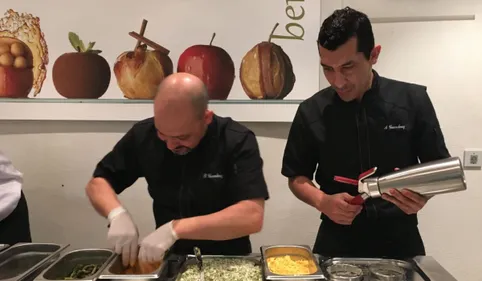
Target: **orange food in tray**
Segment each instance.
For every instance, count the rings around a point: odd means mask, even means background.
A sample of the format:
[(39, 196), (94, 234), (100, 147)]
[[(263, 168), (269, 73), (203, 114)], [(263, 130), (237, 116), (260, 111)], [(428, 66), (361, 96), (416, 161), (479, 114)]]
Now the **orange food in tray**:
[(310, 260), (300, 256), (292, 255), (286, 255), (282, 256), (269, 257), (267, 260), (268, 266), (270, 271), (276, 274), (283, 275), (306, 275), (313, 274), (314, 270), (310, 263)]
[(135, 275), (150, 274), (157, 270), (161, 265), (162, 263), (160, 262), (152, 263), (138, 262), (140, 261), (136, 262), (135, 266), (130, 266), (123, 271), (123, 274)]

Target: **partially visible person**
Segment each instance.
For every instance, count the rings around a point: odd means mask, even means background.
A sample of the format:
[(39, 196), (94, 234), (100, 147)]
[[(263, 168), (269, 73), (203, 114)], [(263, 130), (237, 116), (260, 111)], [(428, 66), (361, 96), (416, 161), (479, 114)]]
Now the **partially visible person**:
[(18, 243), (25, 242), (27, 243), (32, 242), (29, 219), (29, 213), (26, 199), (22, 191), (23, 181), (23, 175), (14, 166), (7, 156), (0, 151), (0, 243), (12, 245)]
[[(199, 78), (187, 73), (175, 73), (164, 79), (158, 90), (154, 103), (154, 117), (136, 123), (103, 159), (97, 164), (93, 176), (86, 189), (87, 194), (96, 211), (109, 220), (108, 240), (117, 253), (122, 255), (123, 265), (132, 265), (138, 262), (155, 262), (161, 260), (167, 251), (177, 254), (192, 254), (195, 245), (205, 254), (244, 255), (252, 252), (249, 235), (262, 230), (265, 202), (269, 196), (263, 172), (263, 163), (256, 138), (252, 131), (232, 119), (215, 115), (208, 107), (209, 97), (205, 86)], [(140, 178), (146, 178), (148, 191), (153, 200), (153, 211), (157, 229), (140, 241), (137, 227), (130, 214), (122, 205), (117, 196)]]

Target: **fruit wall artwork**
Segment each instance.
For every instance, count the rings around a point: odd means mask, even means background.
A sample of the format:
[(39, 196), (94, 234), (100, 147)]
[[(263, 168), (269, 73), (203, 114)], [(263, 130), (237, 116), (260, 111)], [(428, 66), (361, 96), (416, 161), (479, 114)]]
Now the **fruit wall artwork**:
[(27, 98), (33, 88), (36, 97), (41, 91), (46, 75), (46, 66), (49, 62), (48, 55), (48, 48), (43, 33), (40, 28), (40, 19), (30, 14), (16, 12), (10, 8), (0, 20), (0, 98)]
[[(132, 32), (128, 34), (138, 40), (134, 50), (124, 52), (117, 57), (113, 70), (116, 78), (118, 86), (122, 92), (125, 98), (132, 99), (153, 99), (157, 91), (159, 84), (168, 76), (173, 73), (173, 65), (172, 61), (168, 55), (170, 51), (158, 44), (143, 36), (147, 25), (147, 20), (143, 20), (140, 33)], [(146, 49), (151, 46), (152, 50)]]
[[(260, 43), (255, 46), (246, 53), (242, 60), (240, 68), (240, 79), (243, 89), (248, 97), (253, 100), (260, 99), (274, 99), (281, 100), (285, 98), (292, 90), (296, 81), (296, 77), (293, 71), (293, 67), (289, 57), (280, 46), (268, 40)], [(274, 27), (269, 38), (271, 38), (279, 24), (277, 23)]]
[(95, 42), (89, 42), (87, 47), (75, 32), (69, 32), (68, 39), (75, 51), (62, 54), (54, 63), (52, 73), (52, 78), (55, 88), (60, 95), (66, 98), (73, 99), (98, 99), (106, 92), (110, 84), (111, 74), (108, 62), (100, 54), (102, 50), (93, 49)]
[(216, 34), (214, 33), (208, 46), (201, 44), (192, 46), (186, 49), (180, 56), (178, 61), (177, 70), (179, 72), (188, 72), (198, 77), (205, 83), (211, 100), (227, 100), (233, 85), (235, 77), (235, 68), (234, 63), (230, 55), (223, 48), (213, 45), (212, 44)]
[[(16, 111), (17, 106), (30, 114), (44, 114), (45, 104), (51, 103), (66, 109), (53, 113), (61, 115), (75, 113), (67, 108), (86, 108), (94, 111), (103, 106), (105, 116), (113, 116), (109, 112), (119, 110), (119, 116), (130, 115), (150, 114), (149, 106), (157, 94), (160, 84), (174, 73), (189, 73), (199, 78), (204, 84), (211, 104), (234, 113), (253, 106), (292, 103), (308, 98), (330, 83), (322, 79), (318, 52), (311, 42), (319, 33), (320, 14), (321, 6), (320, 1), (309, 1), (247, 0), (229, 4), (223, 0), (205, 1), (155, 1), (151, 3), (132, 3), (107, 0), (101, 5), (95, 0), (75, 1), (51, 0), (47, 6), (42, 1), (22, 0), (4, 0), (0, 15), (0, 115)], [(9, 110), (1, 110), (3, 105)]]

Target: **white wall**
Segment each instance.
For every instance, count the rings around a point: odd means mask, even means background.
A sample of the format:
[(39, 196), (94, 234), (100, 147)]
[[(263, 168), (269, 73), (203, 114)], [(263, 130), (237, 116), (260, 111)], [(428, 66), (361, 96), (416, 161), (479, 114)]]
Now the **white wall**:
[[(409, 1), (356, 1), (343, 1), (357, 8), (365, 9), (370, 16), (393, 16), (459, 14), (476, 14), (476, 21), (458, 22), (407, 23), (375, 25), (377, 41), (382, 44), (382, 53), (376, 69), (383, 75), (427, 85), (441, 122), (451, 154), (462, 157), (463, 149), (469, 147), (482, 148), (480, 82), (482, 78), (482, 54), (480, 50), (482, 42), (481, 6), (473, 1)], [(26, 177), (25, 189), (30, 208), (34, 240), (69, 243), (76, 247), (105, 246), (106, 224), (92, 211), (84, 194), (84, 187), (89, 178), (95, 164), (130, 127), (130, 123), (110, 122), (106, 123), (70, 122), (0, 122), (0, 148), (7, 153)], [(482, 175), (480, 171), (467, 171), (468, 191), (461, 193), (436, 197), (420, 212), (420, 226), (426, 245), (428, 254), (433, 256), (459, 280), (478, 281), (482, 280), (482, 268), (480, 262), (482, 223)], [(312, 245), (319, 222), (317, 213), (294, 198), (286, 187), (286, 181), (280, 174), (281, 159), (289, 124), (247, 124), (257, 133), (265, 163), (265, 171), (272, 198), (267, 205), (265, 226), (262, 233), (253, 237), (255, 249), (263, 244), (286, 243), (300, 243)], [(150, 202), (143, 181), (139, 181), (135, 186), (122, 195), (122, 200), (133, 213), (143, 236), (152, 230), (154, 224), (150, 208)]]
[[(34, 241), (48, 241), (68, 243), (75, 247), (93, 247), (106, 246), (106, 222), (98, 216), (91, 207), (84, 193), (84, 188), (96, 163), (118, 140), (133, 123), (109, 122), (101, 123), (79, 122), (0, 122), (0, 140), (1, 148), (25, 175), (25, 192), (29, 204)], [(253, 238), (253, 247), (256, 252), (261, 244), (286, 243), (300, 243), (312, 245), (319, 223), (319, 214), (296, 200), (291, 194), (284, 178), (280, 175), (282, 154), (290, 124), (248, 124), (257, 133), (262, 155), (265, 161), (265, 172), (271, 195), (267, 205), (264, 231)], [(139, 180), (134, 186), (121, 195), (122, 201), (133, 214), (140, 228), (141, 236), (146, 235), (155, 228), (151, 210), (151, 200), (147, 193), (144, 180)]]

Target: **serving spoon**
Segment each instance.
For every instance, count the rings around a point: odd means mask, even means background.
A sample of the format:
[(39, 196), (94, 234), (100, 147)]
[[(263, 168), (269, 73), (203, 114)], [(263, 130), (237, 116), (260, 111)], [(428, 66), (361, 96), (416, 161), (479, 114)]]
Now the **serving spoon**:
[(194, 252), (196, 259), (198, 267), (200, 272), (200, 276), (199, 280), (202, 281), (204, 281), (204, 277), (203, 264), (201, 251), (198, 247), (194, 247)]

